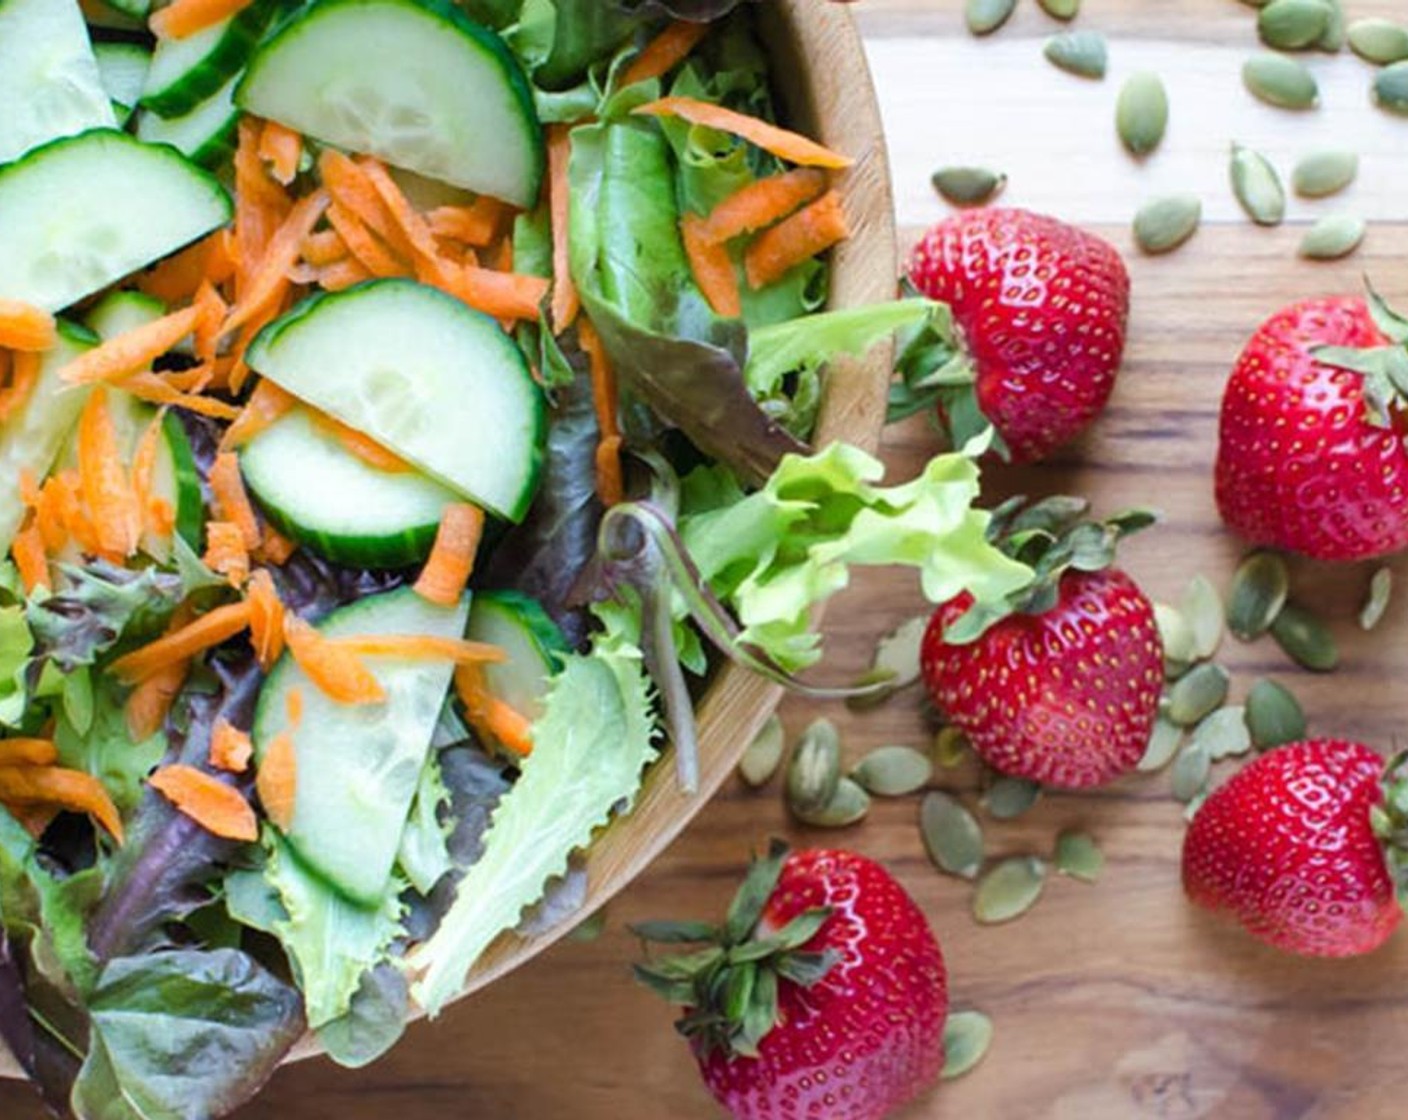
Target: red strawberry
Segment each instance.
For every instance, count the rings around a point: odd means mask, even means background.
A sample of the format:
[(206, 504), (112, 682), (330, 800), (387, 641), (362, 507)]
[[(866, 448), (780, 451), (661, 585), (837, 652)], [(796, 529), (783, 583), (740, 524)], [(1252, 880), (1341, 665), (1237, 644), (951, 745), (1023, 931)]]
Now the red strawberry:
[[(940, 606), (932, 617), (921, 649), (922, 676), (936, 704), (990, 765), (1005, 773), (1071, 789), (1103, 784), (1133, 768), (1147, 748), (1163, 682), (1163, 651), (1151, 603), (1130, 577), (1112, 566), (1116, 538), (1144, 523), (1127, 518), (1104, 525), (1061, 523), (1061, 507), (1054, 516), (1042, 516), (1060, 498), (1036, 505), (1005, 526), (1001, 522), (1010, 512), (999, 511), (993, 520), (1019, 549), (1007, 548), (1036, 569), (1038, 579), (1003, 611), (973, 610), (973, 598), (966, 593)], [(1044, 551), (1034, 551), (1032, 531), (1043, 526), (1048, 530), (1035, 540)], [(1064, 507), (1067, 513), (1084, 509), (1079, 504)]]
[(1380, 833), (1399, 849), (1408, 801), (1401, 793), (1384, 805), (1384, 760), (1363, 744), (1333, 740), (1316, 740), (1284, 746), (1254, 760), (1210, 796), (1196, 814), (1185, 837), (1182, 859), (1183, 886), (1195, 903), (1231, 914), (1255, 937), (1277, 948), (1304, 955), (1338, 957), (1369, 953), (1385, 941), (1403, 918)]
[[(1216, 477), (1217, 500), (1225, 522), (1252, 543), (1299, 552), (1319, 559), (1345, 561), (1381, 556), (1408, 547), (1408, 412), (1403, 405), (1408, 383), (1395, 383), (1388, 355), (1399, 354), (1400, 370), (1408, 371), (1402, 346), (1373, 350), (1390, 342), (1362, 298), (1311, 299), (1291, 305), (1267, 320), (1244, 349), (1224, 393)], [(1320, 356), (1383, 370), (1373, 376), (1316, 358), (1316, 347), (1349, 348), (1363, 353)], [(1382, 325), (1393, 331), (1392, 313), (1383, 308)]]
[[(1119, 253), (1103, 239), (1049, 217), (1015, 209), (987, 208), (961, 212), (937, 224), (915, 248), (908, 267), (909, 279), (924, 295), (949, 304), (973, 368), (976, 405), (1005, 442), (1013, 462), (1037, 461), (1081, 432), (1105, 406), (1121, 364), (1129, 305), (1129, 277)], [(955, 425), (964, 410), (949, 397), (940, 408)]]
[(692, 923), (651, 923), (635, 929), (646, 940), (711, 943), (703, 952), (636, 967), (641, 980), (687, 1010), (676, 1026), (689, 1040), (711, 1093), (739, 1120), (881, 1120), (935, 1082), (944, 1062), (943, 1030), (947, 1012), (947, 978), (941, 951), (920, 909), (883, 867), (864, 857), (841, 851), (814, 850), (786, 855), (786, 846), (775, 843), (767, 858), (755, 862), (722, 928)]

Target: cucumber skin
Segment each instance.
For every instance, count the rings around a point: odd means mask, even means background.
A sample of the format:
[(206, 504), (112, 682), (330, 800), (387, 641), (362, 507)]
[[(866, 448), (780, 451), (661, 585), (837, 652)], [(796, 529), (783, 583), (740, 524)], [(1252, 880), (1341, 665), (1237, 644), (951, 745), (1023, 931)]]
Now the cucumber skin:
[(552, 619), (538, 599), (519, 591), (511, 589), (493, 590), (483, 590), (475, 592), (474, 607), (500, 605), (517, 615), (545, 654), (566, 654), (573, 651), (561, 629)]
[(190, 112), (220, 90), (246, 63), (258, 48), (262, 37), (282, 6), (283, 0), (256, 0), (236, 15), (211, 53), (197, 66), (161, 90), (145, 93), (138, 99), (138, 106), (152, 111), (166, 119), (178, 118)]
[(204, 505), (199, 472), (189, 440), (180, 420), (169, 410), (163, 417), (163, 435), (171, 455), (176, 488), (175, 531), (198, 556), (203, 550)]
[(432, 524), (420, 530), (410, 530), (396, 537), (376, 538), (344, 537), (304, 528), (278, 507), (254, 493), (259, 509), (279, 532), (331, 562), (351, 567), (378, 570), (394, 570), (413, 566), (424, 561), (432, 550), (438, 526)]

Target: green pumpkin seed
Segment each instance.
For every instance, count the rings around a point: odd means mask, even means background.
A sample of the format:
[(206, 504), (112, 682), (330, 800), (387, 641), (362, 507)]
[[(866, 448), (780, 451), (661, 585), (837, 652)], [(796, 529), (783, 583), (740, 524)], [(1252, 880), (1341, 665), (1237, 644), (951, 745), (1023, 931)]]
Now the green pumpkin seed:
[(847, 827), (864, 819), (870, 808), (870, 797), (859, 784), (848, 778), (842, 777), (831, 799), (820, 808), (805, 810), (794, 809), (797, 818), (804, 823), (815, 827), (834, 828)]
[(939, 169), (932, 174), (931, 181), (936, 191), (949, 202), (961, 206), (975, 206), (987, 203), (1006, 185), (1006, 175), (986, 168), (969, 166), (951, 166)]
[(1251, 750), (1253, 744), (1242, 706), (1224, 708), (1214, 711), (1193, 730), (1189, 747), (1205, 749), (1211, 762), (1245, 754)]
[(1105, 859), (1093, 838), (1088, 833), (1068, 830), (1060, 834), (1056, 843), (1055, 865), (1059, 873), (1090, 883), (1096, 882), (1103, 868)]
[(1365, 60), (1378, 65), (1388, 65), (1408, 59), (1408, 27), (1383, 18), (1368, 18), (1352, 21), (1347, 30), (1347, 38), (1350, 48)]
[(1080, 0), (1038, 0), (1040, 7), (1049, 15), (1058, 19), (1068, 21), (1074, 19), (1080, 10)]
[(1016, 8), (1016, 0), (966, 0), (965, 17), (968, 28), (975, 35), (985, 35), (997, 30), (1010, 18)]
[(1190, 627), (1193, 637), (1193, 653), (1198, 660), (1205, 660), (1214, 656), (1222, 643), (1225, 627), (1225, 611), (1221, 597), (1217, 589), (1207, 577), (1198, 574), (1188, 584), (1180, 600), (1178, 609)]
[(1233, 144), (1230, 167), (1232, 186), (1237, 199), (1250, 218), (1259, 225), (1272, 226), (1279, 225), (1285, 216), (1286, 196), (1279, 176), (1270, 162), (1258, 152), (1239, 144)]
[(1390, 602), (1393, 585), (1393, 574), (1390, 568), (1381, 568), (1376, 571), (1371, 579), (1367, 597), (1359, 616), (1359, 623), (1364, 631), (1372, 631), (1381, 623), (1387, 611)]
[(1312, 260), (1333, 260), (1340, 259), (1352, 253), (1360, 246), (1366, 234), (1367, 226), (1363, 219), (1347, 214), (1326, 215), (1316, 221), (1303, 237), (1299, 249), (1300, 256)]
[(1036, 856), (1016, 856), (1004, 859), (983, 875), (977, 885), (973, 901), (973, 912), (976, 919), (982, 924), (997, 924), (1017, 918), (1031, 908), (1040, 896), (1046, 881), (1048, 870), (1046, 862)]
[(1157, 198), (1141, 207), (1134, 219), (1133, 230), (1136, 242), (1143, 251), (1150, 254), (1159, 254), (1169, 252), (1185, 243), (1198, 230), (1202, 213), (1201, 201), (1193, 194), (1176, 194)]
[(983, 862), (983, 836), (981, 827), (972, 813), (952, 795), (941, 791), (930, 791), (921, 802), (920, 823), (921, 835), (930, 858), (941, 871), (968, 879), (975, 878)]
[(1136, 156), (1146, 155), (1158, 147), (1166, 132), (1169, 114), (1169, 104), (1164, 83), (1157, 75), (1147, 71), (1134, 74), (1125, 83), (1119, 95), (1116, 113), (1117, 132), (1126, 149)]
[(1168, 695), (1167, 718), (1177, 725), (1187, 728), (1196, 726), (1224, 703), (1230, 689), (1230, 674), (1222, 666), (1204, 662), (1194, 667), (1171, 688)]
[(1297, 60), (1269, 52), (1262, 52), (1246, 60), (1242, 73), (1244, 84), (1249, 91), (1261, 101), (1278, 107), (1297, 110), (1310, 109), (1318, 104), (1319, 96), (1318, 84), (1312, 73)]
[[(861, 690), (846, 697), (845, 704), (849, 710), (857, 712), (870, 711), (887, 703), (897, 690), (894, 685), (895, 675), (892, 669), (869, 668), (852, 682), (852, 687)], [(877, 684), (885, 686), (876, 688)]]
[(864, 756), (850, 775), (870, 794), (889, 797), (906, 796), (923, 788), (933, 777), (933, 763), (926, 755), (911, 747), (900, 745), (890, 745), (877, 748)]
[(1315, 45), (1324, 35), (1329, 25), (1331, 13), (1330, 6), (1322, 0), (1275, 0), (1261, 10), (1258, 19), (1258, 33), (1267, 46), (1283, 50), (1298, 50)]
[(1162, 643), (1165, 658), (1167, 662), (1187, 664), (1194, 660), (1195, 646), (1195, 639), (1191, 625), (1178, 609), (1163, 603), (1156, 603), (1154, 607), (1155, 619)]
[(1268, 631), (1286, 604), (1289, 594), (1289, 571), (1283, 557), (1273, 552), (1259, 551), (1249, 555), (1238, 568), (1233, 580), (1228, 602), (1227, 626), (1235, 636), (1244, 641), (1253, 641)]
[(602, 908), (597, 911), (573, 928), (566, 936), (567, 941), (581, 943), (591, 943), (599, 939), (606, 927), (607, 917), (606, 909)]
[(1347, 38), (1347, 23), (1341, 0), (1326, 0), (1330, 10), (1324, 32), (1314, 45), (1317, 49), (1329, 53), (1338, 53), (1345, 45)]
[(923, 639), (929, 623), (929, 616), (917, 616), (904, 622), (878, 641), (872, 663), (873, 669), (893, 672), (893, 684), (895, 688), (903, 688), (917, 681), (921, 674), (920, 655)]
[(1188, 802), (1205, 790), (1210, 771), (1211, 759), (1206, 747), (1197, 745), (1190, 742), (1179, 754), (1174, 762), (1171, 773), (1171, 781), (1173, 796), (1179, 801)]
[(1359, 157), (1355, 152), (1336, 150), (1327, 150), (1309, 154), (1299, 161), (1293, 170), (1292, 182), (1295, 192), (1303, 197), (1318, 198), (1330, 196), (1348, 187), (1358, 175)]
[(1184, 733), (1183, 728), (1172, 722), (1166, 715), (1160, 714), (1155, 721), (1148, 746), (1136, 769), (1141, 772), (1155, 772), (1164, 768), (1172, 759), (1182, 744)]
[(1339, 652), (1333, 637), (1322, 621), (1309, 611), (1294, 603), (1287, 603), (1271, 628), (1271, 634), (1286, 654), (1303, 667), (1318, 672), (1332, 672), (1339, 664)]
[(1401, 115), (1408, 115), (1408, 61), (1401, 61), (1388, 66), (1379, 73), (1374, 85), (1374, 93), (1376, 101), (1382, 108)]
[(767, 720), (745, 752), (739, 764), (739, 773), (745, 783), (756, 788), (768, 783), (780, 764), (785, 746), (784, 730), (779, 717), (774, 715)]
[(1040, 798), (1042, 791), (1041, 784), (1029, 780), (1001, 775), (983, 795), (982, 803), (989, 815), (999, 820), (1010, 820), (1018, 818), (1032, 808)]
[(790, 807), (799, 815), (821, 809), (835, 797), (841, 778), (841, 754), (839, 736), (835, 727), (828, 719), (818, 719), (808, 727), (795, 748), (787, 773), (787, 797)]
[(1058, 34), (1048, 39), (1043, 48), (1045, 58), (1059, 68), (1075, 75), (1095, 79), (1104, 79), (1108, 65), (1108, 47), (1105, 37), (1099, 32), (1083, 30)]
[(932, 751), (935, 765), (944, 769), (952, 769), (962, 764), (971, 755), (971, 745), (962, 731), (952, 726), (947, 726), (940, 729), (936, 734)]
[(993, 1034), (993, 1025), (989, 1016), (977, 1011), (951, 1012), (944, 1023), (943, 1042), (945, 1061), (940, 1076), (941, 1080), (952, 1080), (966, 1074), (979, 1064), (990, 1047)]
[(1259, 750), (1265, 750), (1304, 739), (1307, 728), (1306, 718), (1300, 704), (1293, 694), (1277, 682), (1261, 679), (1254, 683), (1246, 698), (1246, 721), (1254, 746)]

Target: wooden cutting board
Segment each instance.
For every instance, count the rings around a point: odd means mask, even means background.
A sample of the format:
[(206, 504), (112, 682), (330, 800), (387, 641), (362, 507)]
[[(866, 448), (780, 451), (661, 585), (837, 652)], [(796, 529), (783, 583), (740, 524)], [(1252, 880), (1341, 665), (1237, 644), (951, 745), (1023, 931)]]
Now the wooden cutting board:
[[(1279, 956), (1187, 906), (1177, 880), (1183, 819), (1164, 775), (1127, 781), (1086, 795), (1050, 793), (1020, 821), (986, 827), (990, 855), (1047, 851), (1062, 827), (1090, 829), (1110, 860), (1098, 886), (1055, 880), (1029, 915), (1007, 927), (980, 928), (969, 918), (970, 887), (934, 872), (919, 843), (916, 798), (878, 804), (864, 825), (838, 834), (801, 829), (788, 822), (776, 786), (755, 793), (732, 781), (667, 854), (609, 909), (607, 934), (593, 944), (566, 943), (432, 1023), (417, 1025), (392, 1056), (358, 1074), (319, 1062), (283, 1071), (240, 1120), (643, 1120), (717, 1117), (665, 1008), (629, 980), (637, 949), (624, 924), (651, 916), (720, 916), (750, 849), (777, 833), (800, 845), (840, 844), (885, 861), (925, 908), (946, 949), (954, 1006), (983, 1008), (995, 1019), (996, 1037), (984, 1065), (913, 1107), (908, 1117), (1290, 1120), (1373, 1120), (1404, 1115), (1408, 1078), (1408, 935), (1369, 959), (1348, 963), (1303, 962)], [(1312, 59), (1326, 103), (1316, 114), (1286, 114), (1257, 105), (1239, 87), (1240, 60), (1255, 47), (1252, 10), (1231, 0), (1087, 0), (1079, 23), (1111, 36), (1111, 78), (1094, 84), (1053, 71), (1040, 57), (1041, 40), (1057, 28), (1027, 0), (1013, 23), (988, 42), (969, 38), (955, 0), (864, 0), (857, 4), (886, 114), (905, 246), (946, 210), (928, 191), (928, 173), (944, 162), (983, 162), (1012, 176), (1004, 199), (1091, 224), (1129, 255), (1135, 300), (1126, 366), (1111, 408), (1094, 434), (1042, 469), (992, 474), (993, 494), (1086, 492), (1104, 509), (1149, 503), (1165, 512), (1164, 525), (1131, 543), (1126, 564), (1156, 597), (1172, 598), (1197, 571), (1225, 584), (1241, 548), (1220, 529), (1211, 498), (1211, 468), (1220, 388), (1241, 345), (1263, 316), (1291, 298), (1356, 288), (1364, 271), (1399, 305), (1408, 305), (1408, 120), (1387, 117), (1368, 105), (1369, 68), (1348, 55)], [(1271, 644), (1223, 648), (1239, 694), (1259, 675), (1274, 675), (1301, 695), (1316, 732), (1361, 737), (1385, 751), (1403, 743), (1408, 700), (1408, 593), (1398, 599), (1379, 632), (1366, 638), (1352, 624), (1370, 569), (1302, 567), (1296, 587), (1336, 623), (1346, 662), (1332, 677), (1297, 672)], [(1365, 158), (1359, 184), (1338, 201), (1293, 205), (1285, 228), (1259, 231), (1241, 218), (1226, 186), (1226, 149), (1233, 137), (1261, 148), (1287, 172), (1296, 154), (1327, 145), (1351, 146)], [(865, 666), (878, 636), (924, 608), (911, 579), (870, 572), (828, 614), (830, 660), (838, 676)], [(1161, 72), (1170, 88), (1174, 116), (1165, 146), (1142, 166), (1124, 157), (1112, 133), (1113, 102), (1122, 76), (1145, 66)], [(791, 734), (823, 714), (841, 726), (849, 757), (883, 743), (928, 741), (916, 694), (859, 717), (839, 705), (787, 701), (782, 713)], [(1192, 243), (1169, 259), (1140, 259), (1126, 230), (1141, 199), (1170, 189), (1199, 191), (1209, 219)], [(1309, 265), (1294, 256), (1307, 219), (1343, 207), (1374, 220), (1365, 248), (1341, 264)], [(894, 478), (910, 478), (936, 447), (926, 424), (918, 419), (889, 432), (885, 453)], [(38, 1120), (40, 1113), (22, 1088), (0, 1084), (0, 1118)], [(1345, 0), (1351, 15), (1408, 16), (1401, 3)], [(938, 780), (971, 798), (978, 774), (963, 768)]]

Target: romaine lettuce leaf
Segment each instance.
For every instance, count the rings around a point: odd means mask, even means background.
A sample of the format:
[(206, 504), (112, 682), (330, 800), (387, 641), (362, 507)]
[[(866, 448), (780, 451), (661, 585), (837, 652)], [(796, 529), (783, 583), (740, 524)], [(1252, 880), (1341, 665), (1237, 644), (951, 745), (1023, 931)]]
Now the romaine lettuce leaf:
[(644, 769), (656, 756), (649, 692), (637, 649), (626, 645), (568, 657), (545, 699), (544, 714), (534, 726), (534, 752), (524, 761), (518, 782), (493, 814), (483, 855), (459, 883), (455, 898), (438, 931), (410, 954), (406, 966), (416, 979), (412, 996), (433, 1016), (460, 990), (472, 965), (499, 934), (517, 925), (524, 910), (540, 898), (549, 879), (566, 873), (571, 852), (588, 844), (595, 830), (608, 822), (617, 803), (634, 798)]

